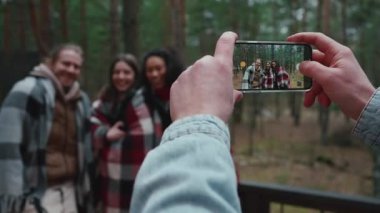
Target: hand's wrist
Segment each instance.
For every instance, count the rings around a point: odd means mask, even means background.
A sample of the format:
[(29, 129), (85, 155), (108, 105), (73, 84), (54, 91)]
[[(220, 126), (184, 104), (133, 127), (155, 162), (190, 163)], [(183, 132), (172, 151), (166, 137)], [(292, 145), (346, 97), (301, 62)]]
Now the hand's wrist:
[(363, 114), (375, 96), (378, 96), (378, 94), (380, 91), (380, 87), (376, 89), (374, 87), (374, 90), (370, 96), (370, 97), (366, 99), (364, 97), (363, 100), (363, 107), (360, 108), (360, 113), (359, 111), (357, 118), (356, 116), (355, 120), (359, 121), (363, 115)]
[(228, 127), (226, 123), (218, 117), (213, 115), (207, 114), (198, 114), (184, 117), (175, 121), (166, 129), (162, 138), (162, 143), (173, 140), (178, 137), (180, 137), (188, 134), (201, 133), (210, 134), (215, 137), (222, 141), (229, 146), (229, 139), (230, 137)]
[(357, 98), (358, 102), (357, 106), (355, 110), (351, 116), (353, 119), (358, 120), (370, 101), (371, 101), (376, 92), (376, 90), (372, 85), (368, 85), (367, 88), (363, 89), (361, 93), (360, 94), (359, 93)]

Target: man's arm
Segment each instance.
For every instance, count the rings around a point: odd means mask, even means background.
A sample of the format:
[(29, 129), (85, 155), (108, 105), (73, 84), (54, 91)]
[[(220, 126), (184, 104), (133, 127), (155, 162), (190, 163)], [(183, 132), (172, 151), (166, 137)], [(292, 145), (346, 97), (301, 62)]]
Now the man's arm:
[(131, 211), (136, 212), (240, 212), (240, 205), (237, 193), (237, 185), (233, 162), (229, 150), (229, 134), (226, 124), (232, 112), (234, 104), (243, 94), (233, 89), (232, 80), (232, 58), (236, 34), (229, 32), (223, 34), (217, 42), (214, 56), (205, 56), (196, 62), (181, 74), (171, 87), (170, 106), (172, 118), (175, 122), (165, 131), (161, 145), (151, 152), (146, 158), (140, 170), (135, 183)]
[(241, 88), (244, 89), (250, 89), (250, 85), (251, 83), (250, 81), (251, 75), (253, 71), (253, 70), (252, 66), (249, 66), (244, 72), (243, 78), (242, 79)]
[(23, 194), (24, 180), (24, 167), (20, 150), (23, 138), (26, 113), (27, 102), (29, 98), (29, 94), (35, 83), (35, 79), (28, 78), (16, 84), (11, 91), (6, 97), (0, 110), (0, 170), (2, 173), (0, 176), (0, 212), (21, 212), (23, 204), (26, 200), (26, 196)]
[(208, 115), (199, 115), (181, 119), (175, 122), (166, 130), (161, 143), (159, 147), (149, 153), (137, 177), (132, 202), (131, 212), (240, 212), (240, 205), (237, 193), (237, 184), (233, 161), (229, 151), (229, 133), (226, 124), (216, 117)]
[(354, 135), (360, 138), (368, 145), (374, 149), (380, 150), (380, 94), (380, 88), (378, 88), (371, 98), (370, 100), (362, 112), (359, 118), (353, 131), (353, 135)]

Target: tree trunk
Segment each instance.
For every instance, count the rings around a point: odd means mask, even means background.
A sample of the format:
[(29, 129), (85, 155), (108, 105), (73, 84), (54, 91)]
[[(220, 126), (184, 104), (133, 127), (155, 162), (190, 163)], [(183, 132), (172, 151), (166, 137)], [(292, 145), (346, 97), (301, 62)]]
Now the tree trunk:
[(10, 3), (6, 3), (4, 6), (3, 31), (3, 45), (4, 51), (6, 55), (10, 55), (11, 49), (11, 38), (12, 36), (10, 18)]
[(87, 12), (86, 6), (87, 4), (87, 0), (80, 0), (80, 36), (81, 34), (80, 41), (81, 47), (82, 47), (84, 52), (86, 53), (88, 48), (87, 41), (88, 40), (87, 35), (87, 18), (86, 20)]
[(30, 18), (30, 22), (32, 30), (36, 43), (40, 55), (46, 56), (48, 53), (48, 49), (46, 45), (44, 43), (41, 36), (41, 32), (39, 23), (36, 11), (35, 0), (28, 0), (28, 5)]
[(67, 0), (60, 0), (60, 14), (61, 26), (61, 30), (62, 40), (65, 42), (69, 41), (68, 23), (67, 16), (67, 8), (68, 10)]
[(40, 27), (41, 33), (41, 38), (45, 44), (47, 49), (49, 50), (52, 48), (53, 44), (53, 36), (51, 8), (51, 1), (49, 0), (41, 0), (40, 3), (40, 23), (41, 29)]
[(171, 23), (171, 1), (167, 0), (165, 0), (160, 7), (160, 12), (159, 14), (163, 24), (162, 25), (162, 32), (165, 32), (166, 36), (162, 36), (161, 41), (162, 46), (168, 47), (172, 45), (172, 33), (171, 35), (172, 30), (171, 28), (173, 27)]
[(245, 111), (248, 112), (249, 124), (249, 155), (251, 155), (251, 157), (254, 153), (254, 133), (256, 129), (257, 125), (257, 119), (259, 112), (258, 102), (260, 101), (259, 94), (255, 96), (249, 96), (249, 99), (248, 96), (245, 102), (245, 107), (247, 107), (249, 109)]
[(118, 0), (111, 0), (110, 3), (110, 50), (111, 56), (115, 56), (119, 51), (119, 43), (120, 31), (120, 27), (119, 23), (120, 19), (118, 11), (118, 9), (120, 1)]
[[(85, 54), (84, 55), (85, 59), (88, 55), (87, 53), (86, 55), (88, 48), (88, 44), (87, 46), (88, 41), (87, 34), (87, 23), (86, 19), (87, 13), (86, 4), (87, 6), (87, 0), (80, 0), (80, 44)], [(88, 89), (88, 77), (86, 77), (86, 72), (83, 72), (82, 84), (81, 87), (85, 89)], [(82, 66), (82, 70), (86, 70), (87, 66), (85, 62), (83, 68)]]
[[(320, 112), (319, 120), (320, 118), (321, 135), (320, 140), (323, 145), (327, 145), (328, 139), (329, 116), (329, 108), (328, 108), (321, 106), (320, 106), (319, 114)], [(330, 24), (329, 26), (330, 16), (330, 0), (323, 0), (322, 3), (322, 22), (321, 24), (322, 28), (322, 32), (326, 34), (329, 34), (330, 30)]]
[(271, 18), (271, 22), (273, 29), (272, 41), (273, 40), (279, 39), (277, 37), (277, 36), (279, 33), (278, 20), (277, 16), (278, 10), (278, 2), (277, 4), (276, 0), (272, 0), (271, 7), (271, 11), (272, 15)]
[(212, 51), (214, 50), (216, 42), (216, 34), (213, 27), (212, 26), (212, 22), (209, 17), (205, 16), (205, 14), (207, 10), (207, 5), (205, 5), (205, 1), (200, 1), (199, 4), (199, 9), (201, 16), (201, 21), (200, 26), (201, 24), (201, 30), (198, 36), (199, 42), (200, 54), (202, 55), (213, 54)]
[[(18, 16), (18, 21), (17, 25), (18, 31), (18, 38), (19, 44), (18, 49), (21, 51), (26, 51), (26, 29), (26, 24), (27, 20), (26, 19), (26, 15), (21, 15), (23, 16)], [(24, 0), (18, 0), (17, 3), (20, 13), (21, 14), (27, 14), (26, 3)]]
[(316, 29), (316, 31), (320, 31), (318, 32), (322, 31), (322, 26), (321, 24), (322, 16), (323, 0), (318, 0), (317, 13)]
[[(289, 99), (291, 114), (293, 118), (293, 123), (295, 126), (299, 126), (301, 117), (301, 112), (302, 98), (300, 95), (302, 94), (295, 93), (291, 93)], [(293, 0), (291, 1), (292, 15), (292, 21), (291, 30), (290, 34), (297, 33), (295, 32), (299, 31), (298, 22), (295, 16), (294, 10), (295, 11), (297, 10), (299, 5), (299, 1), (297, 0)], [(292, 67), (289, 68), (293, 69)], [(306, 13), (302, 14), (305, 15), (305, 14)]]
[(170, 4), (171, 10), (170, 12), (171, 16), (171, 35), (172, 39), (171, 40), (171, 44), (179, 55), (179, 60), (183, 61), (185, 57), (184, 48), (185, 50), (186, 36), (185, 29), (186, 25), (185, 18), (186, 13), (185, 12), (185, 0), (180, 1), (176, 0), (170, 0)]
[(302, 17), (301, 30), (303, 31), (307, 31), (307, 24), (308, 24), (307, 20), (308, 10), (309, 10), (307, 1), (302, 1), (304, 11), (303, 12)]
[(322, 15), (322, 30), (325, 34), (329, 34), (330, 32), (330, 5), (330, 0), (323, 0)]
[[(235, 130), (239, 123), (240, 123), (242, 114), (242, 106), (241, 102), (235, 104), (234, 110), (232, 115), (232, 119), (230, 121), (230, 128), (231, 140), (231, 144), (235, 144), (236, 140), (236, 130)], [(237, 16), (237, 11), (236, 2), (238, 2), (235, 0), (230, 1), (229, 13), (231, 18), (231, 30), (234, 32), (239, 33), (239, 22)]]
[[(342, 31), (342, 41), (341, 41), (343, 45), (347, 45), (348, 44), (347, 35), (347, 0), (341, 0), (341, 13), (342, 27), (341, 25)], [(344, 116), (346, 117), (346, 121), (347, 123), (350, 122), (350, 117), (348, 116)]]
[[(273, 31), (272, 40), (274, 40), (278, 39), (277, 36), (279, 33), (278, 20), (277, 15), (278, 9), (278, 5), (276, 1), (277, 0), (272, 0), (271, 7), (271, 11), (272, 15), (271, 19), (271, 23), (274, 30)], [(275, 111), (275, 116), (277, 120), (281, 117), (283, 109), (283, 108), (280, 103), (281, 101), (281, 97), (283, 94), (276, 93), (275, 95), (274, 93)], [(272, 60), (274, 58), (273, 54), (272, 56)]]
[(138, 14), (140, 6), (140, 1), (130, 0), (123, 0), (123, 32), (125, 51), (129, 53), (133, 54), (138, 57), (139, 54), (138, 49), (139, 38), (138, 29)]
[(231, 0), (230, 3), (229, 12), (231, 19), (231, 30), (234, 32), (239, 33), (240, 29), (240, 24), (238, 16), (239, 11), (238, 11), (240, 4), (240, 0)]
[(347, 45), (347, 32), (346, 34), (347, 28), (347, 0), (341, 0), (342, 9), (341, 12), (342, 28), (342, 44)]

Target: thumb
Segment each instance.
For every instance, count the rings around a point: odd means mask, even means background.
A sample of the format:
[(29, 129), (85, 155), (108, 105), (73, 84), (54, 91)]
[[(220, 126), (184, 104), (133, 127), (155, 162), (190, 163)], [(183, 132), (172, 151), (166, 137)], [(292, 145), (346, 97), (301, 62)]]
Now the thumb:
[(234, 104), (240, 101), (240, 99), (241, 101), (243, 97), (243, 93), (242, 92), (237, 90), (233, 90), (233, 98)]
[(120, 127), (124, 126), (123, 122), (121, 121), (119, 121), (115, 123), (114, 126), (116, 127)]
[(306, 76), (311, 78), (317, 81), (318, 82), (320, 82), (322, 78), (328, 74), (330, 68), (325, 66), (318, 62), (314, 61), (305, 61), (301, 63), (300, 68), (300, 72)]

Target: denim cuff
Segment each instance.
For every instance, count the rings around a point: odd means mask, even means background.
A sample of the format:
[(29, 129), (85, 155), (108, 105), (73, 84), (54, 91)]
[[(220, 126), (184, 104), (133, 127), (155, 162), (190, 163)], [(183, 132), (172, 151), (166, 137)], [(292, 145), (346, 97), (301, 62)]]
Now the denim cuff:
[(162, 138), (161, 144), (166, 143), (180, 137), (192, 134), (196, 134), (198, 133), (205, 134), (210, 137), (212, 137), (219, 141), (223, 142), (229, 149), (230, 147), (230, 135), (229, 130), (226, 124), (222, 120), (215, 116), (211, 115), (195, 115), (180, 119), (172, 123), (165, 131)]
[(380, 148), (380, 86), (372, 96), (366, 106), (363, 110), (352, 132), (352, 134), (365, 141), (364, 142), (368, 145), (374, 148)]

